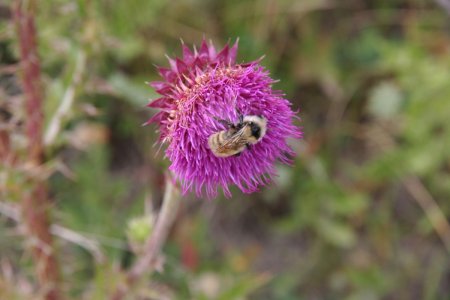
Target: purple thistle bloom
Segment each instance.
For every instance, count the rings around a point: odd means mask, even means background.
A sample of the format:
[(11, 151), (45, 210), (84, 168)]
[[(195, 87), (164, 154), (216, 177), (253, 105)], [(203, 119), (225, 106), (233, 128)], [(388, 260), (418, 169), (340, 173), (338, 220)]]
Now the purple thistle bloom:
[[(171, 69), (159, 67), (158, 71), (164, 80), (149, 83), (162, 96), (152, 102), (147, 106), (162, 109), (146, 123), (158, 123), (160, 128), (160, 142), (168, 144), (166, 155), (171, 162), (170, 169), (181, 182), (184, 194), (193, 189), (199, 197), (205, 193), (209, 198), (217, 196), (217, 190), (220, 185), (226, 196), (231, 197), (229, 185), (234, 184), (247, 194), (258, 190), (258, 186), (268, 184), (276, 173), (274, 164), (277, 159), (284, 163), (289, 164), (294, 153), (286, 143), (288, 137), (301, 138), (302, 131), (291, 123), (296, 114), (291, 110), (289, 101), (285, 99), (280, 91), (272, 90), (273, 79), (269, 78), (269, 74), (257, 61), (244, 64), (236, 64), (237, 42), (230, 48), (227, 44), (218, 54), (212, 44), (208, 45), (204, 40), (199, 50), (192, 51), (183, 43), (183, 58), (169, 59)], [(217, 132), (228, 129), (220, 120), (225, 120), (237, 124), (239, 120), (239, 112), (243, 115), (259, 115), (267, 119), (267, 132), (260, 142), (243, 151), (240, 156), (216, 157), (208, 146), (208, 137)]]

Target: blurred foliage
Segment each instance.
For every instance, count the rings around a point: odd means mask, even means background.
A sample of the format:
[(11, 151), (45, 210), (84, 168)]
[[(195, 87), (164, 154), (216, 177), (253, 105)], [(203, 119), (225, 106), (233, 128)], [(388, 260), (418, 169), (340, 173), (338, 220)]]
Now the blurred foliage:
[[(170, 1), (53, 0), (39, 1), (38, 18), (39, 44), (46, 90), (46, 116), (49, 123), (66, 90), (73, 85), (73, 75), (80, 54), (87, 55), (86, 69), (76, 90), (75, 103), (54, 146), (46, 153), (51, 162), (62, 162), (67, 170), (53, 175), (49, 181), (54, 202), (56, 222), (97, 240), (112, 263), (95, 264), (89, 253), (62, 240), (58, 241), (67, 291), (76, 299), (104, 299), (118, 280), (118, 266), (127, 267), (135, 257), (127, 242), (127, 229), (143, 215), (144, 205), (159, 205), (162, 195), (163, 171), (169, 164), (158, 151), (155, 127), (140, 127), (154, 112), (143, 107), (156, 94), (144, 84), (157, 78), (154, 65), (168, 65), (164, 55), (180, 55), (180, 37), (187, 45), (198, 44), (204, 36), (220, 46), (239, 37), (238, 62), (253, 60), (265, 54), (262, 63), (279, 82), (275, 88), (282, 89), (300, 112), (305, 138), (301, 141), (290, 141), (297, 154), (293, 167), (280, 166), (277, 182), (250, 196), (233, 191), (233, 199), (206, 201), (188, 195), (165, 249), (165, 268), (135, 292), (143, 299), (278, 299), (449, 299), (450, 262), (449, 253), (418, 202), (421, 195), (412, 192), (405, 183), (410, 178), (423, 185), (445, 215), (450, 216), (450, 57), (449, 15), (435, 3), (419, 0), (316, 1), (270, 0), (192, 0)], [(20, 241), (11, 232), (12, 224), (0, 217), (0, 249), (1, 257), (0, 299), (26, 299), (30, 286), (24, 273), (13, 278), (4, 272), (8, 264), (20, 266), (27, 273), (29, 261), (13, 254), (21, 249)], [(0, 22), (0, 57), (4, 65), (17, 63), (17, 46), (11, 22)], [(7, 91), (7, 77), (1, 74), (0, 86), (3, 96)], [(8, 184), (12, 187), (21, 185), (13, 176)]]

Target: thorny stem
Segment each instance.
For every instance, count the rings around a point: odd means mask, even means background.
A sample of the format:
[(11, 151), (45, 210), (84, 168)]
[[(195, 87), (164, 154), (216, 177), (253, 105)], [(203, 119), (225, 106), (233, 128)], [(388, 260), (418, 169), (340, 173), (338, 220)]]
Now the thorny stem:
[(10, 139), (7, 130), (0, 128), (0, 159), (3, 163), (4, 162), (8, 161), (8, 159), (10, 151)]
[(126, 294), (145, 273), (151, 273), (155, 268), (155, 263), (160, 253), (162, 247), (168, 235), (170, 228), (175, 220), (180, 202), (180, 196), (179, 191), (170, 177), (166, 175), (166, 186), (161, 210), (158, 216), (154, 230), (147, 241), (144, 247), (144, 254), (140, 257), (137, 260), (126, 275), (126, 283), (118, 287), (111, 299), (114, 300), (118, 300), (123, 299)]
[[(22, 76), (22, 85), (26, 108), (27, 117), (25, 122), (26, 134), (29, 144), (27, 162), (33, 166), (38, 166), (42, 164), (43, 160), (42, 134), (43, 122), (42, 106), (43, 102), (40, 77), (40, 66), (37, 52), (36, 31), (33, 13), (36, 9), (36, 2), (31, 0), (26, 1), (16, 0), (13, 7), (13, 14), (19, 41)], [(24, 194), (22, 205), (22, 214), (26, 229), (32, 243), (32, 251), (35, 262), (37, 277), (45, 300), (56, 300), (61, 298), (58, 288), (59, 274), (58, 265), (52, 244), (52, 237), (50, 233), (50, 225), (48, 215), (49, 206), (47, 188), (43, 180), (36, 178), (30, 178), (28, 183), (30, 187)]]

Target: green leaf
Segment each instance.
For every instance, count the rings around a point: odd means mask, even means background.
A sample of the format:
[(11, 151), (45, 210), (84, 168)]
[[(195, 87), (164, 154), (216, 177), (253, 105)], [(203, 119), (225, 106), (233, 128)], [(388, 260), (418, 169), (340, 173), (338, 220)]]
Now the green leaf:
[(108, 80), (115, 90), (126, 99), (130, 103), (138, 107), (144, 107), (148, 103), (150, 98), (154, 98), (156, 96), (155, 92), (144, 83), (138, 83), (132, 80), (127, 76), (123, 74), (119, 73), (114, 73)]
[(317, 228), (321, 236), (330, 243), (335, 245), (339, 247), (346, 248), (350, 247), (354, 245), (356, 241), (356, 237), (354, 232), (351, 227), (340, 221), (322, 218), (318, 221)]

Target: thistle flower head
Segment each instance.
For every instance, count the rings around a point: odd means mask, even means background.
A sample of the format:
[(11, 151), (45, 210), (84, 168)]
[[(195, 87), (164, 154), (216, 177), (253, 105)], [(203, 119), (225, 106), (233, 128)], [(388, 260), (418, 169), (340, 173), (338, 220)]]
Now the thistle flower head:
[[(292, 124), (295, 114), (281, 92), (272, 89), (273, 81), (267, 71), (257, 61), (243, 64), (236, 64), (237, 42), (230, 48), (228, 44), (218, 53), (213, 45), (203, 41), (200, 49), (191, 51), (186, 45), (182, 44), (183, 58), (169, 58), (170, 68), (157, 68), (163, 80), (149, 83), (162, 96), (152, 102), (147, 106), (161, 110), (146, 123), (159, 123), (161, 143), (167, 143), (166, 155), (171, 162), (170, 169), (180, 181), (184, 193), (193, 189), (199, 197), (205, 194), (210, 198), (217, 195), (218, 188), (222, 187), (226, 197), (231, 196), (229, 185), (235, 185), (246, 193), (254, 192), (262, 185), (268, 184), (276, 173), (274, 163), (278, 160), (284, 163), (290, 163), (289, 156), (294, 154), (285, 141), (288, 137), (301, 138), (301, 130)], [(240, 115), (247, 116), (253, 115), (264, 117), (267, 121), (267, 132), (261, 140), (239, 154), (227, 157), (217, 157), (208, 146), (208, 139), (212, 134), (229, 129), (223, 120), (235, 124), (239, 123)]]

